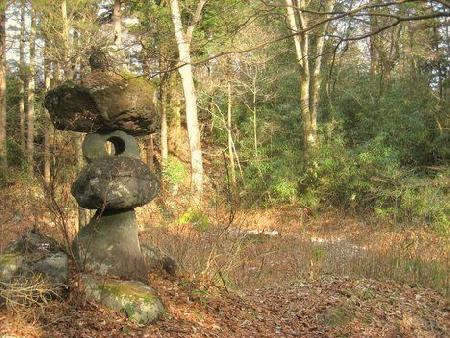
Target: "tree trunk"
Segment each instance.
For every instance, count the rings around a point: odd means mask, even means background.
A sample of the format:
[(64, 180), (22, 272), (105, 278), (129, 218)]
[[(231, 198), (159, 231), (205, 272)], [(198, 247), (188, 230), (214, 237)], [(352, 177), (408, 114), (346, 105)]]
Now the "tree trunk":
[(122, 47), (122, 37), (121, 16), (121, 0), (116, 0), (114, 1), (113, 12), (113, 16), (112, 18), (114, 30), (114, 43), (118, 52)]
[(185, 155), (183, 150), (185, 147), (185, 140), (182, 132), (181, 119), (182, 95), (179, 90), (177, 73), (171, 73), (169, 77), (165, 91), (164, 101), (165, 109), (165, 114), (167, 119), (168, 129), (168, 152), (171, 151), (177, 155)]
[[(321, 84), (321, 75), (323, 54), (325, 42), (325, 33), (328, 27), (328, 23), (324, 23), (321, 28), (315, 42), (316, 46), (315, 47), (314, 69), (312, 74), (310, 88), (311, 97), (310, 106), (310, 111), (311, 129), (315, 135), (310, 140), (314, 139), (312, 146), (317, 144), (317, 112), (319, 104), (319, 100)], [(331, 12), (335, 0), (325, 0), (324, 10), (326, 13)], [(328, 18), (328, 14), (326, 17)]]
[[(50, 138), (52, 130), (52, 124), (50, 120), (49, 112), (45, 108), (45, 115), (46, 123), (43, 129), (44, 133), (44, 180), (48, 185), (51, 180), (51, 157), (50, 142)], [(44, 51), (44, 78), (45, 92), (48, 92), (51, 88), (51, 74), (50, 63), (48, 59), (48, 56), (46, 52), (48, 47), (46, 41), (46, 45)]]
[(256, 159), (258, 156), (257, 134), (257, 128), (256, 99), (256, 95), (257, 91), (256, 86), (256, 80), (257, 76), (255, 75), (253, 78), (252, 84), (253, 100), (252, 104), (253, 116), (253, 128), (254, 148), (254, 153)]
[(114, 34), (114, 41), (116, 61), (118, 62), (118, 68), (121, 69), (126, 70), (127, 68), (125, 53), (123, 46), (122, 33), (122, 12), (121, 8), (122, 2), (121, 0), (114, 0), (113, 10), (113, 14), (112, 18)]
[[(77, 135), (74, 135), (76, 139), (75, 146), (76, 144), (76, 154), (78, 166), (78, 170), (79, 170), (83, 167), (84, 159), (82, 151), (82, 147), (83, 139), (85, 135), (84, 133), (77, 133)], [(89, 223), (89, 217), (88, 210), (80, 207), (78, 205), (77, 209), (78, 223), (78, 227), (77, 231), (78, 231), (84, 227)]]
[[(159, 87), (158, 106), (160, 113), (161, 118), (160, 133), (160, 141), (161, 163), (162, 169), (166, 168), (167, 163), (168, 159), (168, 130), (167, 111), (165, 101), (168, 82), (170, 80), (170, 76), (165, 74), (160, 77)], [(159, 71), (163, 74), (164, 66), (165, 63), (163, 59), (161, 50), (160, 48), (159, 55)], [(147, 62), (144, 63), (147, 64)]]
[[(379, 37), (376, 33), (375, 35), (371, 35), (369, 38), (369, 46), (370, 46), (369, 50), (370, 54), (370, 73), (373, 77), (374, 76), (378, 74), (378, 62), (379, 58), (378, 51), (378, 45), (377, 41)], [(370, 16), (370, 29), (371, 33), (375, 32), (379, 27), (378, 26), (378, 17), (373, 15), (374, 16)]]
[(72, 63), (70, 53), (71, 55), (69, 28), (70, 30), (67, 9), (67, 1), (63, 0), (61, 4), (61, 12), (63, 23), (62, 37), (63, 41), (63, 54), (64, 76), (65, 80), (74, 78), (74, 68)]
[(288, 22), (291, 32), (297, 34), (293, 37), (295, 46), (296, 54), (300, 72), (299, 80), (300, 84), (300, 88), (299, 92), (300, 96), (300, 109), (303, 126), (303, 140), (305, 151), (316, 145), (317, 141), (317, 133), (315, 125), (312, 121), (310, 111), (310, 82), (311, 76), (309, 66), (309, 37), (308, 33), (302, 31), (306, 25), (306, 21), (300, 8), (295, 6), (292, 0), (286, 0), (287, 16)]
[(0, 14), (0, 54), (1, 52), (0, 61), (0, 167), (7, 167), (7, 159), (6, 136), (6, 114), (7, 110), (6, 103), (7, 105), (6, 92), (6, 73), (7, 69), (6, 64), (6, 18), (5, 13), (6, 9), (2, 6)]
[(20, 18), (20, 30), (19, 53), (19, 75), (20, 79), (19, 102), (20, 133), (20, 144), (22, 151), (25, 151), (26, 145), (26, 136), (25, 123), (26, 119), (25, 112), (25, 89), (29, 85), (26, 83), (25, 68), (25, 1), (23, 0), (21, 1)]
[(35, 72), (35, 68), (36, 48), (35, 44), (36, 36), (36, 19), (34, 11), (32, 9), (31, 16), (31, 26), (29, 42), (30, 59), (28, 79), (27, 108), (27, 152), (28, 166), (29, 174), (32, 175), (34, 171), (34, 154), (35, 114)]
[[(303, 125), (304, 149), (306, 153), (317, 145), (317, 112), (319, 100), (321, 81), (321, 67), (327, 24), (323, 24), (320, 28), (315, 31), (316, 36), (315, 40), (310, 38), (311, 31), (304, 31), (308, 26), (308, 12), (303, 7), (305, 4), (299, 1), (294, 3), (292, 0), (285, 0), (287, 12), (287, 19), (291, 32), (296, 34), (293, 36), (299, 69), (300, 95), (300, 108)], [(324, 13), (331, 12), (335, 0), (326, 0)], [(310, 55), (312, 50), (315, 55)]]
[(166, 106), (164, 100), (164, 93), (163, 84), (161, 84), (159, 100), (160, 104), (159, 103), (160, 108), (161, 118), (160, 144), (162, 168), (164, 169), (166, 167), (168, 159), (168, 130), (167, 113)]
[(186, 120), (188, 133), (191, 158), (191, 181), (192, 201), (194, 205), (199, 207), (201, 203), (203, 191), (203, 167), (200, 130), (198, 119), (196, 90), (194, 84), (190, 52), (190, 41), (186, 40), (186, 35), (183, 31), (181, 15), (179, 8), (178, 0), (171, 0), (170, 3), (174, 28), (175, 32), (175, 36), (179, 54), (179, 61), (181, 65), (178, 70), (182, 80), (183, 89), (185, 101), (186, 115)]
[(147, 136), (146, 143), (146, 160), (148, 166), (152, 172), (155, 172), (154, 153), (154, 149), (153, 134), (151, 134)]
[(227, 127), (228, 149), (228, 154), (230, 165), (230, 176), (232, 185), (235, 186), (236, 184), (236, 174), (234, 158), (233, 151), (233, 144), (231, 128), (232, 128), (232, 98), (231, 85), (230, 81), (228, 81), (227, 88), (227, 95), (228, 99), (227, 110)]

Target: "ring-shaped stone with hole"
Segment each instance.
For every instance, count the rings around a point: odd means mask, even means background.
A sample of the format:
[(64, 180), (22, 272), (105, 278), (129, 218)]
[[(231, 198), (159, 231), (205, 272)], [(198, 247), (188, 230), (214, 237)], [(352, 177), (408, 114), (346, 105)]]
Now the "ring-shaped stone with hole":
[[(85, 136), (82, 146), (83, 155), (88, 163), (98, 159), (106, 158), (112, 156), (121, 156), (130, 157), (138, 159), (140, 158), (139, 146), (134, 137), (120, 130), (117, 130), (113, 132), (104, 134), (98, 133), (90, 133)], [(107, 151), (106, 145), (108, 141), (111, 142), (113, 149), (113, 153), (109, 154)]]

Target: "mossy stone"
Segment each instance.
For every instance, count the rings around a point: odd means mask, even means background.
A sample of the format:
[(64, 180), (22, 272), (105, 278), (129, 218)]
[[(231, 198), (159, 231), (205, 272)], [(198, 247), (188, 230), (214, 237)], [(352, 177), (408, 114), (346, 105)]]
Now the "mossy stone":
[(9, 282), (21, 268), (24, 258), (22, 254), (16, 253), (8, 253), (0, 255), (0, 281), (5, 282)]
[(82, 132), (91, 132), (100, 129), (103, 125), (103, 121), (95, 102), (89, 92), (88, 88), (75, 84), (70, 81), (66, 82), (50, 91), (46, 94), (44, 104), (50, 113), (50, 117), (56, 129), (63, 130), (68, 130)]
[(158, 319), (160, 315), (164, 312), (164, 306), (153, 288), (140, 282), (132, 281), (125, 281), (109, 279), (103, 279), (95, 278), (90, 275), (84, 275), (82, 278), (84, 284), (86, 297), (89, 299), (96, 301), (113, 310), (123, 312), (131, 319), (141, 324), (145, 324), (153, 322)]

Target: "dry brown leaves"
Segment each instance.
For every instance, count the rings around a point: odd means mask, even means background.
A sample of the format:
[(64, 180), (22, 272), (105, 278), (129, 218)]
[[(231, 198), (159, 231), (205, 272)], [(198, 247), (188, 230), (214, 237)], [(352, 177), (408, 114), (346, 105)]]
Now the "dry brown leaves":
[(55, 302), (43, 312), (20, 317), (0, 311), (0, 334), (20, 334), (26, 337), (229, 337), (447, 337), (450, 332), (449, 317), (450, 309), (448, 301), (431, 290), (414, 288), (396, 284), (364, 280), (328, 277), (318, 280), (299, 283), (286, 287), (249, 290), (240, 295), (213, 287), (206, 287), (183, 279), (172, 281), (158, 277), (152, 277), (152, 284), (159, 292), (168, 312), (158, 323), (144, 327), (139, 326), (127, 320), (124, 315), (113, 313), (101, 307), (72, 298), (64, 303)]

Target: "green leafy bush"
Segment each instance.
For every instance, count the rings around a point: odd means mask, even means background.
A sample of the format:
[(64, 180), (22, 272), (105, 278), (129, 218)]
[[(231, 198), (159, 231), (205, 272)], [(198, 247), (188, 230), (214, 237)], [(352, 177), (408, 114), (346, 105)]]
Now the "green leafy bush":
[(204, 231), (208, 230), (209, 226), (209, 220), (205, 213), (198, 209), (192, 208), (190, 208), (187, 210), (178, 218), (177, 223), (180, 224), (192, 224), (192, 226), (196, 229), (200, 231)]
[(448, 233), (450, 226), (449, 218), (450, 212), (450, 200), (448, 182), (450, 176), (447, 171), (433, 178), (428, 176), (420, 177), (411, 170), (401, 166), (398, 152), (391, 147), (386, 145), (384, 136), (380, 135), (370, 142), (354, 149), (347, 149), (340, 138), (324, 144), (315, 152), (301, 179), (300, 203), (311, 208), (326, 207), (352, 208), (361, 211), (371, 211), (377, 216), (385, 220), (391, 220), (412, 225), (419, 224), (426, 224), (433, 225), (439, 232)]
[(169, 156), (167, 163), (163, 171), (163, 177), (165, 181), (172, 185), (181, 184), (187, 177), (187, 172), (185, 167), (183, 163), (175, 157), (171, 156)]

